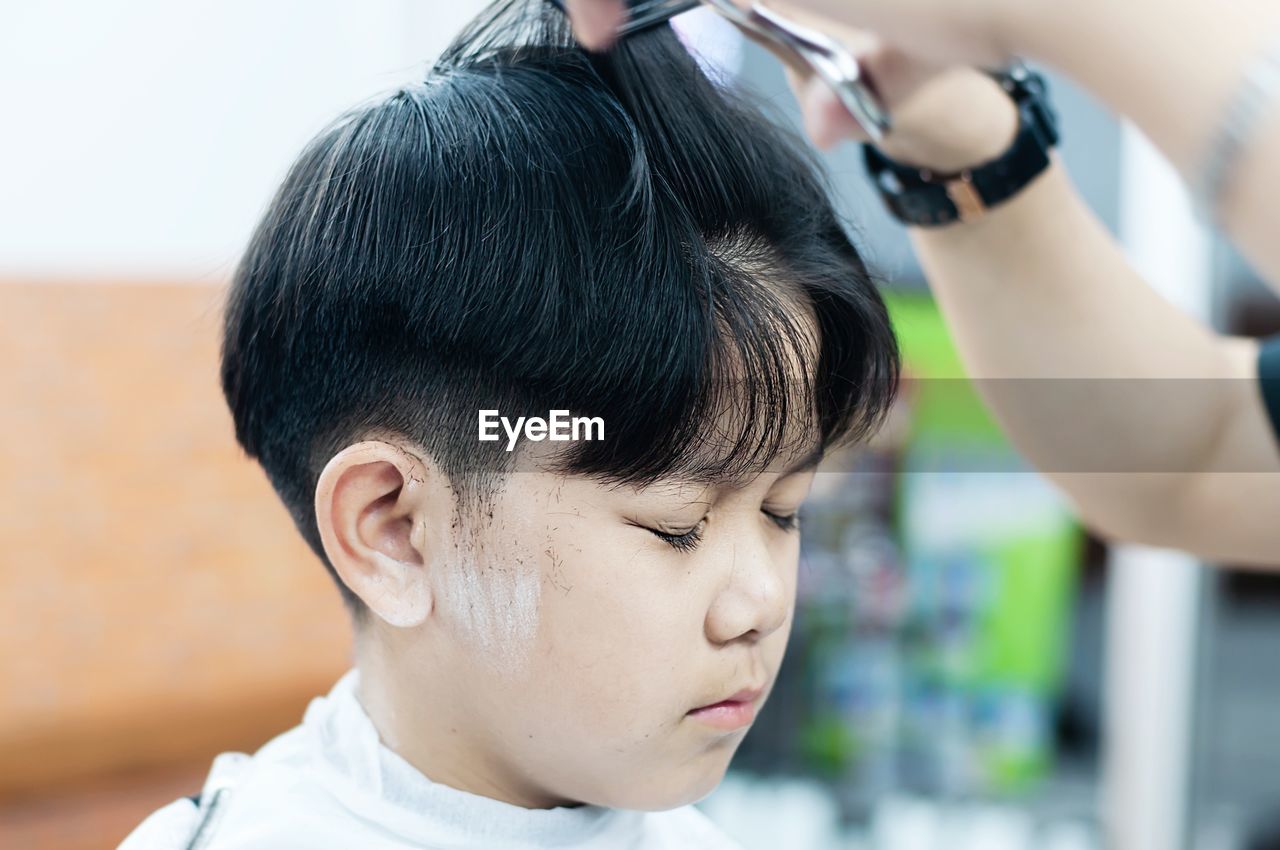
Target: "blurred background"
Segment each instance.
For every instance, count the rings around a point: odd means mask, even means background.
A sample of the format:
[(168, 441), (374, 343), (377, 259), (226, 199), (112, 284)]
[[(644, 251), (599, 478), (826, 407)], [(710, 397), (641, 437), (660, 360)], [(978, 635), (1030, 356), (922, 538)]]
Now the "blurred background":
[[(217, 328), (223, 288), (257, 217), (302, 144), (347, 106), (413, 79), (481, 4), (475, 0), (92, 2), (65, 0), (43, 4), (4, 3), (0, 24), (0, 348), (0, 850), (112, 848), (151, 810), (199, 788), (214, 753), (254, 749), (286, 728), (349, 666), (349, 631), (337, 595), (256, 468), (238, 453), (217, 385)], [(1280, 575), (1208, 566), (1176, 553), (1105, 545), (1076, 526), (1061, 499), (1002, 440), (965, 376), (903, 236), (865, 185), (856, 148), (827, 157), (857, 238), (883, 279), (906, 357), (909, 382), (891, 424), (874, 446), (825, 466), (808, 509), (795, 632), (780, 682), (722, 786), (699, 805), (750, 848), (1263, 850), (1280, 847)], [(1257, 335), (1280, 331), (1280, 309), (1231, 250), (1199, 226), (1171, 172), (1142, 139), (1065, 82), (1054, 79), (1067, 163), (1086, 198), (1162, 292), (1226, 331)], [(678, 22), (685, 39), (720, 73), (763, 94), (787, 121), (796, 117), (778, 65), (701, 11)]]

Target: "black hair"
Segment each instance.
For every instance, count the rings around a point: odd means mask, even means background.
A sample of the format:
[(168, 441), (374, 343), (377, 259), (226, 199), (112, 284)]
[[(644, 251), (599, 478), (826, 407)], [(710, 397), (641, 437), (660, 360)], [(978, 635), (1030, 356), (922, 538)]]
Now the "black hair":
[[(332, 572), (320, 542), (312, 503), (319, 471), (340, 448), (371, 434), (398, 434), (427, 452), (458, 488), (481, 473), (507, 470), (513, 457), (476, 437), (479, 408), (514, 416), (560, 409), (604, 419), (606, 440), (566, 444), (559, 470), (638, 484), (677, 474), (709, 480), (762, 468), (798, 433), (823, 447), (864, 436), (877, 425), (895, 393), (899, 357), (886, 309), (863, 262), (834, 211), (820, 168), (802, 140), (772, 122), (746, 97), (708, 79), (668, 25), (630, 36), (606, 53), (590, 53), (575, 44), (562, 13), (546, 0), (498, 0), (449, 47), (424, 80), (346, 114), (307, 146), (271, 203), (236, 272), (226, 312), (221, 379), (241, 446), (261, 463), (304, 537)], [(363, 606), (339, 580), (344, 599), (358, 616)]]

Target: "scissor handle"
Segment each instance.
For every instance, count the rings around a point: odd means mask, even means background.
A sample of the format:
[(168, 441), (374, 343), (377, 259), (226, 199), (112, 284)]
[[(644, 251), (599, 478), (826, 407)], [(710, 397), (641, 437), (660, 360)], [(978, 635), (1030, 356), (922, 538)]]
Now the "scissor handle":
[(752, 4), (750, 14), (760, 31), (780, 42), (797, 54), (833, 89), (845, 107), (873, 141), (880, 141), (890, 131), (892, 124), (889, 112), (875, 91), (868, 84), (859, 62), (845, 46), (821, 33), (795, 23), (758, 4)]

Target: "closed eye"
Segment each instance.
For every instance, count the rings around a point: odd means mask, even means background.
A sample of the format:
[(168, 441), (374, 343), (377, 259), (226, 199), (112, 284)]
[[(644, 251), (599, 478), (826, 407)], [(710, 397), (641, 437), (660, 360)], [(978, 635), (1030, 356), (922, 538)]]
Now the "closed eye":
[(698, 524), (686, 531), (668, 531), (637, 523), (632, 523), (645, 529), (677, 550), (683, 552), (695, 550), (702, 540), (707, 520), (703, 518)]
[(679, 534), (673, 534), (650, 528), (649, 531), (679, 551), (686, 552), (696, 549), (702, 538), (702, 526), (700, 525), (689, 531)]
[(780, 514), (762, 509), (762, 513), (779, 528), (786, 531), (794, 531), (799, 529), (799, 511), (788, 514)]
[[(702, 540), (706, 522), (705, 519), (687, 531), (679, 532), (671, 532), (646, 526), (640, 526), (678, 551), (685, 552), (694, 551)], [(799, 511), (788, 514), (780, 514), (767, 510), (762, 509), (762, 513), (778, 528), (785, 531), (797, 531), (799, 527)]]

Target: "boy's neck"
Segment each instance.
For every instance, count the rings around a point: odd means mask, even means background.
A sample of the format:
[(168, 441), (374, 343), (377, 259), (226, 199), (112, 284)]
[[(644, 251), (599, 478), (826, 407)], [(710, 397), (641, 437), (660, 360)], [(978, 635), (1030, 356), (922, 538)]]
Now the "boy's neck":
[(550, 795), (523, 780), (486, 745), (489, 730), (472, 728), (467, 721), (468, 715), (458, 687), (446, 678), (408, 674), (387, 657), (387, 652), (370, 641), (357, 640), (356, 663), (359, 673), (356, 697), (375, 728), (382, 744), (405, 760), (432, 782), (527, 809), (541, 809), (582, 805)]

